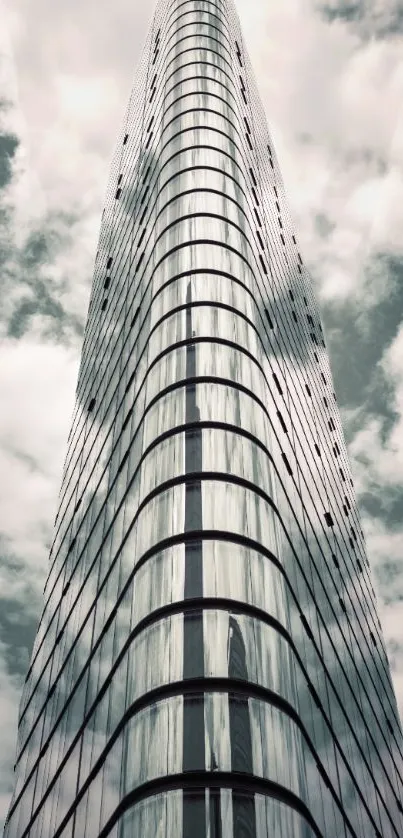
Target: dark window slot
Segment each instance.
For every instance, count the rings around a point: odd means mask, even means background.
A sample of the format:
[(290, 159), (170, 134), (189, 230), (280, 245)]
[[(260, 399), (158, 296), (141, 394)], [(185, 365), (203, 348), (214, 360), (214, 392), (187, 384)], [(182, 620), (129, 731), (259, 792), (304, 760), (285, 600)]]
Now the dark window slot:
[(324, 516), (327, 526), (332, 527), (334, 526), (334, 522), (332, 516), (330, 512), (325, 512)]
[(346, 505), (344, 503), (343, 505), (343, 511), (346, 517), (348, 517), (349, 516), (349, 512)]
[(267, 308), (265, 310), (265, 314), (268, 322), (269, 328), (272, 329), (274, 328), (273, 322), (271, 318), (270, 314)]
[(319, 363), (319, 358), (315, 350), (314, 354), (314, 358), (317, 363)]
[(274, 171), (274, 166), (272, 158), (270, 156), (270, 161), (269, 161), (272, 168)]
[(253, 151), (253, 147), (250, 138), (249, 134), (246, 134), (246, 137), (248, 145), (251, 151), (252, 149)]
[(361, 563), (359, 559), (357, 559), (357, 566), (360, 573), (362, 573), (362, 567)]
[(346, 607), (342, 598), (340, 596), (339, 601), (339, 603), (340, 607), (343, 612), (343, 613), (347, 613), (346, 608)]
[(139, 222), (139, 226), (140, 228), (144, 220), (146, 213), (148, 209), (148, 204), (147, 204), (143, 211), (142, 215)]
[(353, 527), (351, 527), (351, 534), (355, 541), (356, 540), (357, 540), (356, 532), (355, 531)]
[(140, 311), (140, 307), (141, 306), (137, 307), (137, 308), (135, 313), (131, 324), (131, 327), (132, 329), (135, 324), (137, 319)]
[(140, 207), (143, 204), (148, 192), (149, 188), (149, 186), (147, 186), (143, 194), (140, 204)]
[(296, 240), (295, 235), (292, 235), (292, 240), (294, 244), (296, 244)]
[(137, 273), (142, 263), (145, 253), (145, 251), (143, 251), (139, 259), (135, 269), (135, 273)]
[(286, 454), (283, 451), (282, 453), (282, 457), (287, 471), (290, 476), (292, 476), (293, 472)]
[(345, 503), (348, 509), (351, 510), (351, 506), (349, 500), (347, 496), (344, 496)]
[(109, 299), (105, 298), (102, 303), (101, 310), (104, 311), (106, 310), (108, 300)]
[(337, 558), (335, 554), (332, 554), (332, 558), (335, 566), (337, 569), (340, 569), (340, 566)]
[(272, 153), (270, 145), (268, 143), (267, 147), (267, 151), (268, 150), (270, 157)]
[(276, 196), (278, 199), (278, 194), (276, 186), (274, 186), (273, 189)]
[(323, 397), (323, 401), (326, 408), (328, 408), (328, 403), (326, 397)]
[(309, 314), (307, 314), (307, 319), (310, 324), (310, 325), (314, 326), (314, 324), (312, 316)]
[(332, 418), (330, 418), (328, 422), (329, 429), (332, 431), (335, 431), (335, 426), (334, 422)]
[(319, 457), (321, 457), (321, 454), (319, 446), (315, 443), (314, 445), (315, 449), (316, 452)]
[(339, 470), (342, 481), (345, 482), (345, 476), (343, 470), (340, 468)]
[(302, 274), (302, 270), (300, 265), (298, 264), (298, 271), (301, 275)]
[(256, 232), (259, 243), (260, 246), (263, 251), (264, 249), (264, 244), (261, 236), (259, 230), (256, 231)]
[(123, 469), (124, 466), (128, 459), (129, 451), (128, 449), (125, 454), (118, 468), (117, 473), (118, 474), (120, 474)]
[(151, 165), (149, 165), (143, 177), (143, 182), (145, 182), (146, 181), (150, 171)]
[(298, 319), (295, 310), (292, 310), (292, 315), (295, 322), (297, 322)]
[(246, 128), (248, 134), (250, 134), (250, 127), (248, 121), (246, 117), (244, 117), (244, 121)]
[(310, 638), (312, 640), (314, 639), (312, 631), (304, 615), (301, 612), (300, 617), (301, 621), (304, 627), (307, 634)]
[(137, 247), (140, 247), (144, 238), (146, 230), (146, 228), (144, 228), (141, 234), (140, 238), (138, 242)]
[(278, 218), (278, 222), (281, 229), (283, 229), (283, 227), (282, 222), (280, 216)]
[(370, 634), (371, 640), (373, 644), (376, 648), (377, 645), (377, 642), (375, 637), (371, 631)]
[(305, 384), (306, 391), (309, 397), (310, 396), (311, 398), (311, 391), (309, 386), (307, 385), (309, 384)]
[(278, 391), (280, 395), (283, 395), (283, 392), (278, 378), (276, 374), (277, 373), (273, 373), (273, 378), (276, 385)]
[(156, 34), (155, 39), (157, 41), (159, 40), (160, 36), (161, 29), (159, 28)]
[(389, 719), (388, 718), (386, 719), (387, 725), (388, 727), (390, 732), (393, 733), (393, 727)]
[(311, 332), (310, 335), (311, 338), (315, 345), (318, 345), (317, 339), (315, 333)]
[(78, 510), (82, 502), (82, 498), (79, 498), (74, 509), (74, 513), (72, 514), (75, 514)]
[(94, 409), (96, 403), (96, 399), (94, 396), (90, 401), (88, 407), (88, 412), (92, 412), (93, 408)]
[[(318, 695), (315, 689), (311, 683), (309, 683), (308, 686), (309, 691), (311, 694), (315, 704), (319, 708), (322, 706)], [(320, 772), (321, 769), (319, 764), (317, 764), (317, 766)]]
[(107, 290), (110, 284), (111, 278), (109, 275), (108, 277), (106, 277), (104, 284), (104, 289)]
[(321, 372), (321, 376), (324, 384), (326, 385), (327, 383), (326, 379), (323, 373), (324, 372)]
[(243, 90), (242, 88), (241, 93), (245, 104), (248, 104), (248, 102), (245, 92), (244, 88)]
[(152, 63), (153, 67), (155, 64), (156, 60), (158, 56), (159, 51), (158, 48), (154, 55), (154, 57)]
[(145, 149), (148, 149), (149, 146), (153, 135), (153, 131), (152, 133), (151, 131), (148, 137), (147, 142), (145, 146)]
[(303, 262), (300, 254), (299, 252), (297, 253), (298, 259), (301, 265), (303, 264)]
[(154, 121), (154, 116), (153, 114), (149, 122), (147, 129), (147, 133), (150, 132), (152, 126)]
[(292, 289), (289, 289), (289, 295), (291, 300), (294, 301), (294, 295)]
[(256, 185), (257, 187), (257, 183), (255, 175), (252, 168), (250, 166), (249, 170), (252, 181), (255, 187)]
[(263, 258), (261, 254), (259, 254), (259, 258), (262, 268), (263, 271), (266, 276), (267, 274), (267, 269)]
[(280, 214), (280, 206), (277, 200), (276, 201), (276, 207), (279, 214)]
[(73, 550), (76, 542), (76, 537), (74, 537), (70, 543), (68, 550), (69, 553)]
[(303, 300), (303, 301), (306, 306), (308, 305), (307, 299), (304, 295)]
[(285, 239), (283, 233), (281, 233), (280, 236), (281, 239), (284, 246), (285, 246)]
[(123, 140), (123, 145), (125, 145), (127, 143), (129, 135), (130, 134), (126, 133)]
[(122, 191), (121, 188), (119, 188), (116, 193), (115, 198), (117, 200), (119, 199)]
[(153, 88), (149, 101), (149, 103), (153, 103), (152, 102), (156, 93), (156, 88)]
[(107, 269), (109, 269), (112, 265), (112, 257), (109, 257), (107, 263)]
[(258, 206), (260, 206), (260, 203), (255, 190), (253, 186), (251, 189), (254, 201), (257, 205)]
[(156, 83), (157, 77), (157, 73), (155, 73), (155, 74), (152, 81), (151, 87), (153, 87), (154, 88)]
[(282, 416), (281, 412), (278, 409), (277, 414), (277, 416), (279, 421), (282, 428), (285, 433), (288, 433), (287, 427)]
[(256, 219), (257, 222), (260, 228), (262, 226), (261, 223), (261, 221), (258, 213), (255, 207), (254, 208), (254, 212)]
[[(132, 409), (131, 409), (126, 416), (122, 426), (122, 430), (123, 432), (126, 428), (129, 422), (132, 415)], [(126, 391), (127, 393), (127, 389), (126, 387)]]
[(118, 184), (119, 186), (122, 181), (123, 176), (121, 173), (118, 178)]

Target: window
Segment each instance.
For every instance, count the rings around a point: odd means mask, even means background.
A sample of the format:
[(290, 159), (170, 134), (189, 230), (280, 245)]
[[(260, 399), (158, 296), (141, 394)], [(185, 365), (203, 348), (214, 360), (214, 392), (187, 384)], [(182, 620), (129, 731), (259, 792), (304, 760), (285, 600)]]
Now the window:
[(131, 329), (135, 324), (137, 319), (140, 311), (140, 306), (138, 306), (135, 313), (131, 324)]
[(121, 192), (122, 191), (121, 188), (119, 188), (116, 193), (115, 198), (117, 201), (120, 198)]
[(244, 121), (247, 133), (250, 134), (250, 127), (248, 121), (246, 117), (244, 117)]
[(88, 412), (92, 412), (93, 408), (94, 409), (96, 403), (96, 399), (94, 396), (90, 401), (88, 407)]
[(118, 186), (122, 181), (123, 176), (121, 173), (118, 178)]
[(295, 310), (292, 310), (292, 315), (295, 322), (297, 322), (297, 316)]
[(296, 240), (295, 235), (292, 235), (292, 240), (294, 244), (296, 244)]
[(107, 269), (111, 268), (112, 264), (112, 257), (109, 257), (107, 263)]
[(273, 189), (276, 196), (278, 199), (278, 194), (276, 186), (274, 186)]
[(266, 307), (265, 312), (268, 323), (270, 329), (273, 329), (274, 327), (273, 323), (271, 319), (270, 314), (267, 308)]
[(314, 352), (314, 358), (317, 363), (319, 362), (319, 360), (318, 356), (316, 352)]
[(246, 134), (246, 137), (248, 145), (251, 151), (252, 149), (253, 151), (253, 147), (250, 138), (249, 134)]
[(140, 267), (144, 257), (145, 253), (145, 251), (143, 251), (139, 259), (135, 268), (135, 273), (137, 273)]
[(137, 245), (137, 247), (140, 247), (144, 238), (146, 230), (145, 226), (143, 229)]
[(321, 457), (321, 454), (319, 446), (315, 443), (314, 445), (315, 449), (316, 452), (319, 457)]
[(123, 140), (123, 145), (125, 145), (127, 143), (129, 135), (130, 134), (126, 133)]
[(139, 226), (140, 228), (144, 220), (146, 213), (148, 209), (148, 204), (147, 204), (143, 211), (142, 215), (139, 222)]
[(277, 414), (277, 416), (279, 421), (282, 428), (285, 433), (288, 433), (286, 425), (282, 416), (281, 412), (278, 409)]
[(151, 97), (150, 95), (149, 103), (152, 103), (154, 97), (156, 92), (156, 88), (153, 88), (151, 92)]
[(281, 233), (280, 236), (282, 242), (285, 247), (285, 239), (283, 233)]
[(280, 207), (278, 202), (276, 199), (276, 207), (279, 214), (280, 214)]
[(107, 298), (105, 298), (102, 303), (101, 308), (102, 311), (105, 311), (107, 306), (107, 302), (108, 302)]
[(310, 388), (308, 384), (305, 384), (306, 391), (309, 397), (310, 396), (311, 398), (311, 392)]
[(280, 383), (276, 374), (277, 373), (273, 373), (273, 378), (276, 385), (278, 391), (281, 396), (283, 393)]
[(310, 325), (314, 326), (314, 324), (312, 316), (309, 314), (307, 314), (307, 319)]
[(290, 288), (289, 291), (289, 295), (291, 300), (294, 301), (294, 295), (292, 290)]
[(300, 264), (298, 264), (298, 271), (301, 275), (302, 274), (302, 270)]
[(152, 116), (147, 127), (147, 133), (150, 132), (152, 126), (154, 121), (154, 115), (152, 115)]
[(286, 468), (289, 475), (292, 476), (292, 470), (290, 464), (286, 455), (283, 451), (282, 453), (282, 457)]
[(151, 165), (149, 165), (146, 170), (143, 177), (143, 184), (146, 181), (150, 171)]
[(357, 566), (360, 573), (362, 573), (362, 567), (361, 563), (359, 559), (357, 559)]
[(108, 289), (109, 285), (110, 285), (111, 277), (109, 276), (105, 278), (104, 287), (105, 290)]
[(264, 244), (260, 233), (259, 230), (256, 230), (257, 237), (259, 242), (259, 244), (262, 250), (264, 250)]
[(326, 397), (323, 397), (323, 401), (326, 408), (328, 408), (328, 403)]
[(343, 511), (347, 518), (349, 516), (349, 512), (347, 507), (344, 503), (343, 506)]
[(261, 221), (258, 213), (255, 207), (254, 210), (254, 211), (257, 222), (259, 227), (261, 227)]
[(249, 170), (252, 181), (255, 187), (257, 184), (257, 182), (252, 168), (250, 166)]
[(376, 648), (377, 645), (377, 642), (375, 637), (371, 631), (370, 634), (371, 640), (373, 644)]
[(278, 218), (278, 222), (281, 229), (283, 229), (283, 227), (282, 222), (280, 216)]
[(261, 254), (259, 254), (259, 258), (264, 274), (267, 275), (267, 269), (263, 258)]
[(270, 156), (270, 164), (272, 168), (273, 170), (274, 168), (274, 166), (272, 158)]
[(327, 526), (332, 527), (334, 526), (334, 522), (332, 516), (330, 512), (325, 512), (324, 516)]
[(253, 186), (252, 189), (251, 189), (254, 200), (258, 207), (260, 204), (260, 203), (258, 199), (257, 194)]
[(241, 93), (245, 104), (249, 103), (248, 102), (245, 92), (245, 91), (242, 87)]
[(336, 568), (339, 569), (340, 567), (338, 560), (335, 554), (332, 554), (332, 559)]
[(315, 344), (316, 345), (318, 345), (317, 339), (315, 333), (311, 332), (310, 335), (310, 336), (312, 340)]
[(340, 468), (339, 470), (342, 481), (345, 482), (345, 476), (343, 470)]
[(151, 131), (148, 136), (147, 143), (146, 141), (145, 149), (148, 149), (149, 146), (153, 135), (153, 132)]
[(308, 304), (307, 299), (304, 295), (303, 299), (304, 303), (307, 307)]
[(327, 383), (326, 379), (323, 373), (324, 372), (321, 372), (321, 376), (324, 384), (326, 385)]
[(343, 612), (343, 613), (347, 614), (346, 607), (342, 598), (340, 596), (339, 601), (340, 607)]

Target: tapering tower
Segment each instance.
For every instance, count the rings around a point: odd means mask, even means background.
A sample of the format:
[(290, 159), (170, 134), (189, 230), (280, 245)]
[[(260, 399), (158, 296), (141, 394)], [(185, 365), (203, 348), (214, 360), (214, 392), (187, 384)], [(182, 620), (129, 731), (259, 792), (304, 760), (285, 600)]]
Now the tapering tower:
[(114, 157), (102, 223), (71, 432), (69, 438), (43, 610), (21, 704), (15, 790), (5, 831), (6, 838), (391, 838), (402, 837), (403, 741), (318, 309), (288, 213), (278, 163), (262, 111), (232, 0), (159, 0)]

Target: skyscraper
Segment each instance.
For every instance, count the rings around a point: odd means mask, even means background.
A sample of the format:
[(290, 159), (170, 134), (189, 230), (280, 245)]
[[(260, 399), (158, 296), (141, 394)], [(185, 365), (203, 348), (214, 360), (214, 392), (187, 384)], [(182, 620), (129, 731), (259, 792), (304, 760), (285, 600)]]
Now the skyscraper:
[(21, 705), (14, 793), (5, 838), (252, 838), (402, 838), (403, 743), (318, 309), (288, 213), (281, 178), (232, 0), (159, 0), (114, 157), (103, 218), (77, 390), (77, 399), (68, 446), (43, 609)]

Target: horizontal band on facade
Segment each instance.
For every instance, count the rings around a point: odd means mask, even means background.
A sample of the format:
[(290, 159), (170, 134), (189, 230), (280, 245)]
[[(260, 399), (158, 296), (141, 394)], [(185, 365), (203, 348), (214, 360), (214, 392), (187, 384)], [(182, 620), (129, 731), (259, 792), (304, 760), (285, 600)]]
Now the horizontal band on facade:
[[(228, 772), (216, 772), (212, 774), (208, 772), (187, 772), (182, 774), (148, 782), (129, 794), (124, 798), (99, 834), (99, 838), (107, 838), (111, 830), (119, 820), (123, 813), (136, 804), (153, 796), (166, 791), (179, 790), (190, 793), (203, 792), (208, 789), (230, 789), (236, 794), (254, 795), (258, 794), (275, 799), (282, 802), (300, 814), (307, 822), (317, 838), (324, 838), (307, 806), (299, 798), (286, 788), (268, 780), (264, 780), (253, 775), (242, 776)], [(55, 836), (57, 838), (61, 834), (58, 830)], [(352, 835), (357, 835), (353, 830)]]

